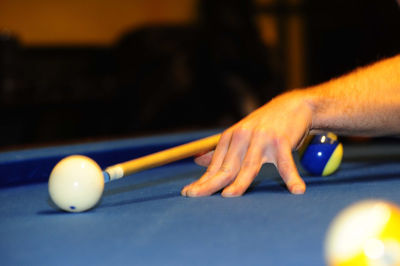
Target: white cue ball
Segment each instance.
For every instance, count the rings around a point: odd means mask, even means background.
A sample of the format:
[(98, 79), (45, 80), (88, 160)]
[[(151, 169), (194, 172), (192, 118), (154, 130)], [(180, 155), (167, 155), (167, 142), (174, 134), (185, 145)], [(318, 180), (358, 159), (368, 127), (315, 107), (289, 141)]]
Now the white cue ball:
[(61, 209), (70, 212), (81, 212), (90, 209), (96, 205), (100, 199), (102, 195), (104, 187), (104, 179), (102, 171), (98, 164), (88, 157), (79, 155), (72, 155), (61, 160), (53, 169), (50, 175), (48, 186), (50, 196), (53, 202)]

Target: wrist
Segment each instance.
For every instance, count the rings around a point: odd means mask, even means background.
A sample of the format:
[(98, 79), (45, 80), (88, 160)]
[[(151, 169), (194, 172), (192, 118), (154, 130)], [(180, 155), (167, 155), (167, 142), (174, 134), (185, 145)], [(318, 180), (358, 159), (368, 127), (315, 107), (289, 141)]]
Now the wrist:
[(305, 106), (310, 109), (311, 116), (311, 120), (310, 131), (330, 130), (328, 124), (326, 114), (326, 110), (328, 109), (329, 103), (331, 98), (327, 94), (327, 88), (323, 88), (320, 86), (325, 86), (325, 84), (312, 87), (306, 88), (302, 90), (302, 96)]
[(322, 105), (321, 102), (322, 98), (320, 97), (316, 91), (316, 88), (311, 87), (307, 88), (297, 89), (290, 92), (290, 93), (295, 100), (299, 105), (308, 115), (310, 120), (309, 129), (310, 131), (316, 129), (318, 129), (318, 121), (317, 119), (319, 110), (320, 110)]

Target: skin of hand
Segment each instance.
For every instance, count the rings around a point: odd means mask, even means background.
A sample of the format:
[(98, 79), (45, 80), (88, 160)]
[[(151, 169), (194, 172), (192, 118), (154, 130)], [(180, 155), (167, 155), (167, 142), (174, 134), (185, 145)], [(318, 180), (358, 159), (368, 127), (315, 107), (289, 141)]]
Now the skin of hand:
[(309, 131), (312, 123), (312, 105), (307, 102), (303, 96), (303, 91), (299, 90), (286, 93), (277, 97), (255, 111), (222, 133), (220, 140), (214, 152), (200, 156), (195, 160), (201, 165), (208, 165), (208, 169), (200, 179), (185, 187), (181, 192), (183, 196), (197, 197), (202, 196), (208, 196), (222, 189), (222, 196), (227, 197), (241, 196), (248, 188), (264, 163), (273, 163), (291, 193), (298, 194), (304, 194), (306, 187), (297, 170), (292, 155), (292, 150), (296, 148)]
[(369, 66), (357, 69), (351, 73), (310, 88), (288, 92), (273, 99), (225, 131), (222, 135), (214, 152), (199, 157), (195, 160), (202, 165), (209, 166), (202, 178), (183, 188), (181, 195), (191, 197), (208, 196), (222, 189), (222, 196), (229, 197), (240, 196), (246, 191), (258, 173), (263, 163), (271, 163), (275, 165), (290, 192), (294, 194), (301, 194), (305, 192), (306, 185), (299, 175), (293, 160), (292, 151), (299, 146), (306, 135), (311, 131), (330, 131), (344, 135), (375, 136), (391, 135), (400, 133), (400, 55), (385, 59)]

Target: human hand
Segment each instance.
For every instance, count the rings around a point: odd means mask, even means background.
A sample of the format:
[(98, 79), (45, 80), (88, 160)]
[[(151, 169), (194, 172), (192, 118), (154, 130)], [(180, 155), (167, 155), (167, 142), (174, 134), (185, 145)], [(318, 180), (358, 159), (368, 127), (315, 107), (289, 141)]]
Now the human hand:
[(306, 187), (296, 168), (292, 155), (292, 150), (298, 147), (311, 128), (313, 111), (311, 104), (307, 102), (302, 91), (295, 91), (279, 96), (255, 111), (222, 133), (219, 143), (214, 151), (196, 158), (196, 163), (209, 167), (203, 176), (193, 183), (182, 189), (182, 195), (191, 197), (208, 196), (222, 189), (222, 197), (233, 197), (242, 195), (249, 187), (264, 163), (271, 163), (275, 165), (290, 192), (294, 194), (304, 194)]

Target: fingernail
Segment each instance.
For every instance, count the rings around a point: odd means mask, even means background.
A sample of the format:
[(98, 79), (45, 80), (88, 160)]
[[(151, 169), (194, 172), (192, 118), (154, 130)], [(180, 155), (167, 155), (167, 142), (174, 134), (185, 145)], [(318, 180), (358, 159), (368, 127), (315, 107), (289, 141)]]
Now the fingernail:
[(305, 190), (303, 186), (299, 185), (295, 185), (290, 189), (292, 190), (290, 190), (292, 194), (298, 194), (296, 195), (303, 194), (304, 194)]
[(237, 197), (240, 195), (236, 195), (230, 192), (223, 192), (221, 195), (224, 197), (230, 198), (228, 197), (234, 198), (232, 197)]
[(234, 197), (233, 193), (230, 191), (223, 191), (221, 194), (221, 196), (226, 197)]
[(186, 196), (186, 192), (183, 188), (181, 191), (181, 196)]
[(183, 196), (187, 196), (187, 192), (189, 188), (190, 185), (188, 185), (184, 187), (181, 191), (181, 195)]
[(221, 194), (224, 197), (237, 197), (241, 195), (237, 195), (233, 189), (225, 189), (227, 190), (223, 190)]
[(191, 197), (196, 197), (198, 196), (198, 192), (197, 189), (191, 188), (186, 191), (186, 196)]

